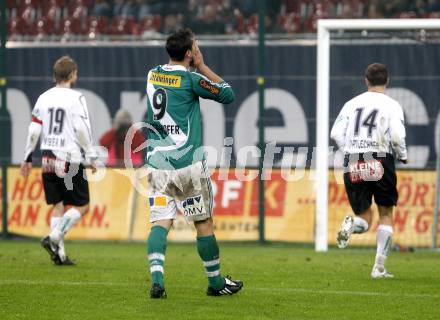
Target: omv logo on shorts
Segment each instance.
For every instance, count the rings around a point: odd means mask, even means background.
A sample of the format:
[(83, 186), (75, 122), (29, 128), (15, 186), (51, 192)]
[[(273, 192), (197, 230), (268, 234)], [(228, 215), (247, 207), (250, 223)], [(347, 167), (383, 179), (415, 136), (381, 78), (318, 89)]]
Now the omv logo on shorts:
[(183, 210), (185, 216), (192, 216), (196, 215), (205, 214), (206, 213), (203, 199), (202, 195), (196, 195), (198, 196), (190, 197), (186, 198), (182, 203)]

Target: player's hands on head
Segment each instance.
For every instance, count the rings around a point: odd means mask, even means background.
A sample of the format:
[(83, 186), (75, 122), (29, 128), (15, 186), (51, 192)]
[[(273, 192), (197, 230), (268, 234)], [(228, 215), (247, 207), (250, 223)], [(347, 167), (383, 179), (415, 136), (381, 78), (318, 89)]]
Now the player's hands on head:
[(195, 41), (194, 40), (193, 55), (193, 63), (195, 68), (200, 69), (204, 64), (203, 54), (202, 54), (197, 42)]
[(32, 170), (32, 162), (23, 162), (20, 169), (21, 175), (26, 178), (29, 176)]

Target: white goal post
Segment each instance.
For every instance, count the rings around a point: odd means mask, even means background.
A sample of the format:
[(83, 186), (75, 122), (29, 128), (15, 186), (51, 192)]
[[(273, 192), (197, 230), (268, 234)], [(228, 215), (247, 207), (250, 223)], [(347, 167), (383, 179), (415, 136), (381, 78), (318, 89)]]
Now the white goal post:
[(329, 102), (330, 94), (329, 90), (330, 84), (330, 31), (335, 30), (407, 30), (440, 29), (440, 19), (319, 19), (317, 26), (317, 75), (316, 98), (316, 141), (317, 145), (316, 162), (316, 183), (315, 190), (316, 194), (315, 239), (315, 251), (328, 251), (328, 180), (329, 148)]

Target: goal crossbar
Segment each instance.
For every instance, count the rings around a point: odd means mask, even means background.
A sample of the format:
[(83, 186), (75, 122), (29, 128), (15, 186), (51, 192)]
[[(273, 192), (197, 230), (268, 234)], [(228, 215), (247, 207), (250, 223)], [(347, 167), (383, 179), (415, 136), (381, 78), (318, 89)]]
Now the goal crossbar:
[(433, 29), (440, 29), (440, 19), (319, 19), (317, 26), (317, 74), (316, 97), (316, 141), (317, 145), (316, 164), (316, 184), (315, 188), (316, 196), (315, 229), (315, 251), (328, 251), (328, 189), (329, 139), (329, 109), (330, 67), (330, 31), (335, 30), (404, 30)]

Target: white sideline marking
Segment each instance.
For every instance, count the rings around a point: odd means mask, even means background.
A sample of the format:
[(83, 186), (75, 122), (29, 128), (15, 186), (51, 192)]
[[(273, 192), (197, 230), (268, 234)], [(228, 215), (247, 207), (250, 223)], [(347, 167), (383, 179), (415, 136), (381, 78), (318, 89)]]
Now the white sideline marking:
[[(434, 299), (440, 298), (440, 295), (433, 294), (413, 293), (393, 293), (381, 292), (363, 291), (331, 290), (310, 289), (300, 288), (250, 288), (248, 289), (259, 291), (269, 291), (284, 292), (307, 293), (317, 294), (346, 295), (371, 296), (384, 296), (397, 297), (420, 298), (436, 298)], [(376, 280), (370, 280), (373, 281), (378, 281)]]
[[(412, 293), (397, 293), (377, 292), (367, 291), (327, 290), (296, 288), (275, 288), (253, 287), (246, 287), (245, 290), (254, 291), (286, 292), (297, 293), (323, 294), (338, 295), (376, 296), (404, 297), (411, 298), (430, 298), (439, 299), (440, 295), (434, 294)], [(96, 281), (55, 281), (33, 280), (0, 280), (0, 284), (9, 285), (46, 285), (69, 286), (102, 286), (137, 287), (145, 285), (139, 281), (139, 283), (129, 282), (108, 282), (104, 281), (100, 282)], [(185, 289), (194, 289), (194, 287), (180, 286), (172, 286), (170, 287)], [(371, 281), (377, 281), (376, 279)]]
[(46, 285), (69, 286), (129, 286), (127, 287), (134, 286), (139, 286), (134, 283), (114, 282), (108, 282), (102, 281), (104, 282), (92, 281), (56, 281), (34, 280), (0, 280), (0, 284), (6, 284), (29, 285)]

